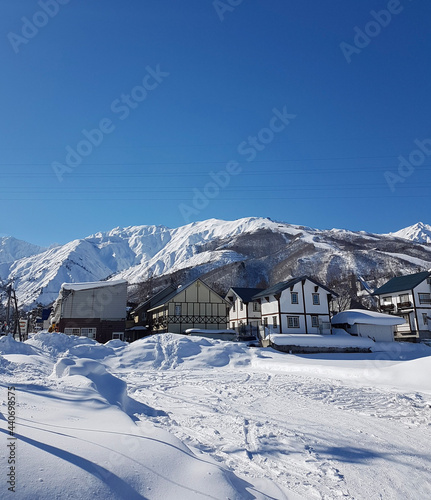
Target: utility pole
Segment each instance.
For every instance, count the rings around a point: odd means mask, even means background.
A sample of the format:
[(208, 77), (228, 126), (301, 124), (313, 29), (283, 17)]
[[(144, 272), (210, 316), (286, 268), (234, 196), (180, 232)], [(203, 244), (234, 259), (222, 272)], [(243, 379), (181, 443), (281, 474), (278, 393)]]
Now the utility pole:
[(7, 333), (9, 333), (10, 317), (10, 313), (11, 295), (12, 286), (10, 283), (7, 287), (6, 291), (8, 298), (6, 314), (6, 317)]
[(19, 320), (18, 302), (17, 300), (16, 293), (12, 285), (12, 281), (5, 286), (1, 286), (1, 288), (5, 289), (7, 296), (6, 321), (6, 333), (8, 334), (12, 332), (11, 323), (11, 306), (15, 311), (13, 331), (14, 339), (18, 331), (19, 339), (21, 341), (23, 340), (20, 327)]
[(15, 290), (13, 290), (14, 299), (15, 311), (15, 315), (14, 334), (14, 339), (17, 331), (18, 330), (19, 339), (22, 343), (23, 340), (21, 332), (21, 328), (20, 326), (19, 319), (18, 304)]

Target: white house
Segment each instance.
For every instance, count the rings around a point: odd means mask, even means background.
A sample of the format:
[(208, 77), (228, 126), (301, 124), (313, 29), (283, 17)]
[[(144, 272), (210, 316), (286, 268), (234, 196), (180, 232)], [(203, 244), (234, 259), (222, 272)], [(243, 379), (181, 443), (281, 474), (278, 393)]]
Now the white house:
[(261, 307), (262, 323), (268, 333), (285, 334), (331, 334), (330, 313), (330, 302), (337, 294), (312, 278), (305, 276), (301, 276), (275, 285), (256, 294), (252, 300), (259, 300)]
[(380, 309), (381, 311), (396, 315), (405, 319), (405, 324), (397, 326), (395, 334), (396, 338), (411, 340), (431, 338), (431, 271), (424, 271), (417, 273), (393, 278), (373, 292), (374, 296), (378, 297)]
[(368, 310), (356, 309), (349, 309), (341, 312), (335, 315), (331, 321), (333, 329), (337, 328), (345, 330), (348, 333), (355, 336), (366, 337), (378, 342), (389, 342), (394, 340), (394, 333), (397, 326), (405, 323), (404, 319), (400, 317)]
[(261, 309), (260, 302), (252, 300), (255, 295), (263, 291), (261, 288), (249, 288), (231, 287), (225, 297), (230, 305), (229, 316), (229, 328), (240, 330), (241, 328), (256, 329), (261, 325)]

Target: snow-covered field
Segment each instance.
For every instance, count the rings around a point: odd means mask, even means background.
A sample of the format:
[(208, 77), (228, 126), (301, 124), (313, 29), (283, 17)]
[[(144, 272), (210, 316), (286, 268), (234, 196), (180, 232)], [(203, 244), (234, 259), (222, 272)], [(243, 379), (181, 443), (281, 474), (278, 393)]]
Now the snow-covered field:
[[(89, 339), (40, 332), (24, 344), (7, 337), (0, 338), (0, 369), (2, 400), (0, 420), (0, 461), (1, 465), (0, 498), (31, 499), (219, 499), (431, 499), (431, 347), (394, 343), (386, 347), (382, 344), (371, 354), (295, 355), (283, 354), (270, 349), (250, 348), (243, 344), (167, 334), (150, 337), (130, 344), (114, 341), (101, 345)], [(9, 481), (15, 475), (15, 492), (8, 491)], [(7, 430), (15, 415), (14, 436)]]

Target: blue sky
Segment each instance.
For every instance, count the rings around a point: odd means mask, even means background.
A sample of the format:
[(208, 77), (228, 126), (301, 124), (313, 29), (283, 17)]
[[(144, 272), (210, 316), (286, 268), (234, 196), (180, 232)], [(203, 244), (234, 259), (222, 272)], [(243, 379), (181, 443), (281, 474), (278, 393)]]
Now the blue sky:
[(230, 220), (248, 216), (258, 216), (325, 229), (334, 227), (381, 232), (391, 232), (419, 221), (430, 222), (429, 199), (431, 154), (430, 41), (429, 23), (431, 6), (426, 0), (359, 1), (214, 0), (131, 0), (127, 2), (80, 0), (2, 2), (0, 21), (0, 55), (2, 63), (0, 86), (0, 172), (3, 215), (0, 233), (44, 245), (65, 242), (119, 226), (154, 224), (173, 227), (214, 217)]

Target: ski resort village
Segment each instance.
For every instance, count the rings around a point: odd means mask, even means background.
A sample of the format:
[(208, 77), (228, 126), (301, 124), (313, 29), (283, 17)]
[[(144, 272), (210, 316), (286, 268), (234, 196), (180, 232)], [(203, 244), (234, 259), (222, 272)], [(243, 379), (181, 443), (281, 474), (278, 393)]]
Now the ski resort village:
[(46, 249), (8, 237), (0, 238), (0, 267), (2, 282), (2, 335), (0, 339), (0, 369), (3, 397), (0, 428), (4, 439), (0, 460), (3, 477), (1, 498), (146, 499), (430, 499), (431, 495), (431, 226), (421, 223), (392, 234), (383, 235), (343, 230), (319, 230), (256, 217), (228, 222), (214, 219), (173, 229), (157, 226), (119, 228)]

